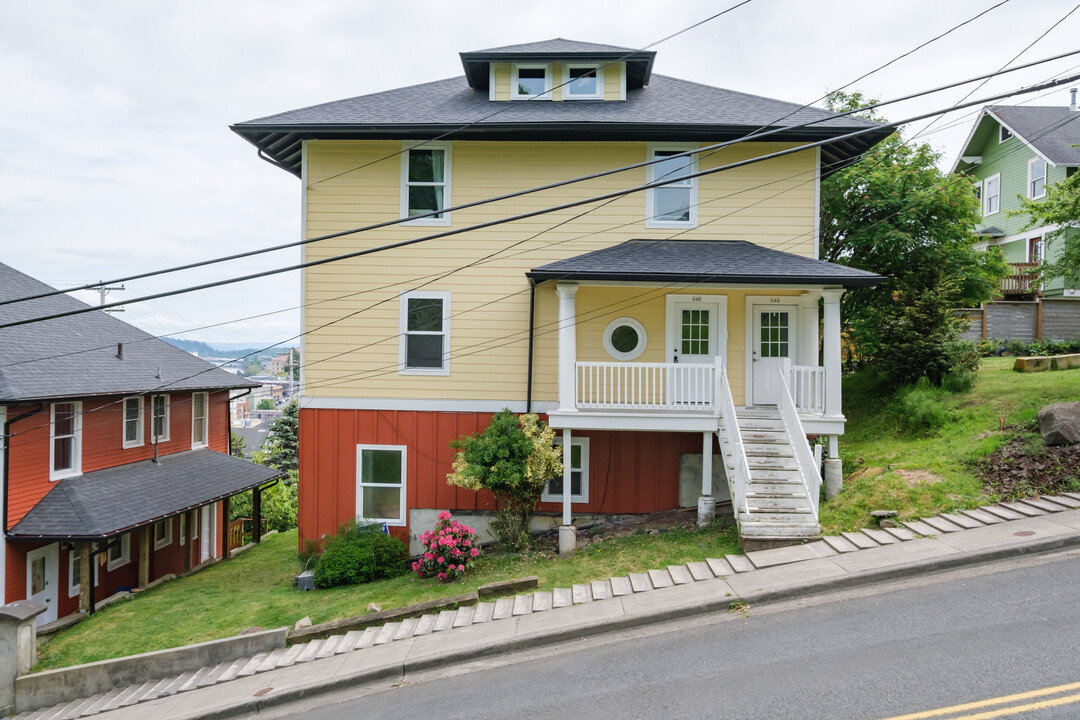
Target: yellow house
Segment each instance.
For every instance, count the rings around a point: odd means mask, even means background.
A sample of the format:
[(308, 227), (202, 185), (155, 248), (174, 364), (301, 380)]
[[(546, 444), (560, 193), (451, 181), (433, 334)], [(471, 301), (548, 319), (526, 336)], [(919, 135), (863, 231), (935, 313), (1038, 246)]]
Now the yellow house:
[(637, 513), (697, 505), (702, 522), (712, 516), (715, 503), (731, 502), (744, 538), (765, 542), (816, 534), (821, 464), (806, 436), (828, 437), (827, 472), (838, 472), (837, 437), (845, 430), (840, 395), (840, 297), (846, 288), (875, 284), (881, 277), (817, 260), (819, 184), (822, 176), (853, 161), (889, 132), (861, 119), (653, 74), (655, 53), (559, 39), (460, 54), (465, 76), (295, 110), (232, 126), (267, 160), (301, 179), (304, 251), (300, 503), (301, 538), (318, 538), (353, 516), (383, 521), (402, 537), (429, 529), (432, 510), (478, 511), (493, 508), (493, 498), (447, 486), (452, 439), (481, 429), (501, 409), (540, 412), (561, 434), (567, 471), (546, 490), (539, 509), (561, 519), (569, 543), (574, 518), (597, 513)]

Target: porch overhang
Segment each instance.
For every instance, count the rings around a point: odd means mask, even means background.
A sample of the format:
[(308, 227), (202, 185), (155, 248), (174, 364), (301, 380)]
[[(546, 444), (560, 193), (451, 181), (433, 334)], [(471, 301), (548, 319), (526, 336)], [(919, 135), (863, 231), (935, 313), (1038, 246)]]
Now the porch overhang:
[(717, 417), (712, 413), (635, 412), (622, 410), (609, 412), (581, 411), (575, 412), (562, 412), (555, 410), (548, 413), (548, 423), (553, 429), (587, 430), (648, 431), (671, 432), (715, 432), (717, 428)]
[(167, 455), (155, 460), (146, 460), (96, 471), (61, 480), (6, 534), (10, 540), (60, 540), (77, 541), (100, 540), (215, 502), (274, 480), (284, 475), (281, 471), (208, 449), (201, 449)]

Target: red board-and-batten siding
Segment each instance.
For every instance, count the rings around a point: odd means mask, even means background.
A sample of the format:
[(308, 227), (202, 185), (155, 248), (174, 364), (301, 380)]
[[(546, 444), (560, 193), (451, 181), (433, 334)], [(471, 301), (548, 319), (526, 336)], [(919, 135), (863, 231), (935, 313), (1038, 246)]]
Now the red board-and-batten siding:
[[(407, 508), (435, 508), (456, 511), (495, 509), (495, 501), (491, 493), (469, 491), (446, 484), (446, 475), (451, 472), (454, 453), (448, 443), (462, 436), (482, 431), (489, 423), (493, 413), (373, 410), (301, 409), (300, 414), (300, 451), (299, 524), (301, 540), (333, 534), (340, 524), (354, 518), (356, 507), (356, 445), (407, 445), (406, 490)], [(575, 513), (641, 513), (678, 507), (680, 454), (701, 452), (701, 434), (695, 433), (576, 431), (573, 436), (590, 438), (589, 502), (573, 504)], [(559, 503), (539, 503), (539, 511), (560, 511)], [(391, 528), (392, 533), (407, 541), (410, 528)], [(418, 533), (429, 528), (415, 528)]]

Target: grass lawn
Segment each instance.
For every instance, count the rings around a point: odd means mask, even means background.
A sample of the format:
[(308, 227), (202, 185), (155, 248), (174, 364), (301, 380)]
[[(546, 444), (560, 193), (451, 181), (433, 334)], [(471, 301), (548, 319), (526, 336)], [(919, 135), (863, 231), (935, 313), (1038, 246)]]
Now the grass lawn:
[(603, 578), (738, 552), (737, 536), (729, 521), (698, 530), (675, 529), (656, 535), (641, 533), (626, 537), (595, 540), (566, 559), (537, 551), (514, 555), (485, 553), (459, 582), (444, 585), (410, 575), (357, 586), (302, 593), (289, 587), (297, 571), (297, 531), (271, 536), (255, 548), (235, 558), (162, 585), (105, 609), (59, 634), (41, 649), (35, 671), (55, 668), (231, 636), (251, 627), (267, 629), (289, 625), (308, 615), (315, 624), (363, 614), (372, 601), (384, 610), (468, 592), (487, 582), (536, 575), (542, 590)]
[(1080, 370), (1037, 373), (1012, 372), (1013, 358), (984, 358), (973, 391), (941, 397), (948, 421), (941, 429), (917, 434), (907, 430), (896, 401), (883, 398), (879, 388), (857, 375), (844, 379), (844, 410), (848, 420), (846, 433), (839, 443), (845, 471), (844, 491), (834, 500), (821, 505), (821, 522), (824, 534), (857, 529), (871, 524), (870, 511), (877, 509), (899, 510), (901, 519), (910, 519), (993, 502), (995, 498), (987, 494), (973, 466), (1017, 434), (1037, 435), (1036, 414), (1041, 407), (1052, 402), (1080, 400)]

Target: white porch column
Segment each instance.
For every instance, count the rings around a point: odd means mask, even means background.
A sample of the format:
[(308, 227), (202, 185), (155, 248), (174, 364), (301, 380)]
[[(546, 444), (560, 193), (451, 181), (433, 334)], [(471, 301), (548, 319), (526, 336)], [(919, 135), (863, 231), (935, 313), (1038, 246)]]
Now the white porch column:
[(820, 297), (818, 293), (808, 292), (800, 296), (800, 309), (799, 326), (800, 332), (797, 364), (804, 366), (817, 366), (819, 362), (818, 348), (819, 338), (819, 327), (818, 302)]
[(571, 524), (571, 485), (572, 463), (572, 431), (568, 428), (562, 429), (562, 438), (563, 460), (564, 467), (563, 474), (563, 490), (562, 501), (563, 509), (563, 525), (567, 526)]
[(843, 289), (827, 289), (822, 291), (824, 303), (823, 346), (823, 364), (825, 368), (825, 415), (831, 417), (842, 417), (841, 400), (841, 342), (840, 299), (844, 291)]
[(576, 412), (576, 317), (575, 296), (579, 286), (575, 283), (560, 283), (555, 287), (559, 298), (559, 326), (558, 337), (559, 359), (558, 379), (559, 385), (559, 412)]
[(712, 491), (713, 463), (712, 442), (713, 432), (703, 432), (703, 439), (702, 478), (702, 496), (712, 496)]

